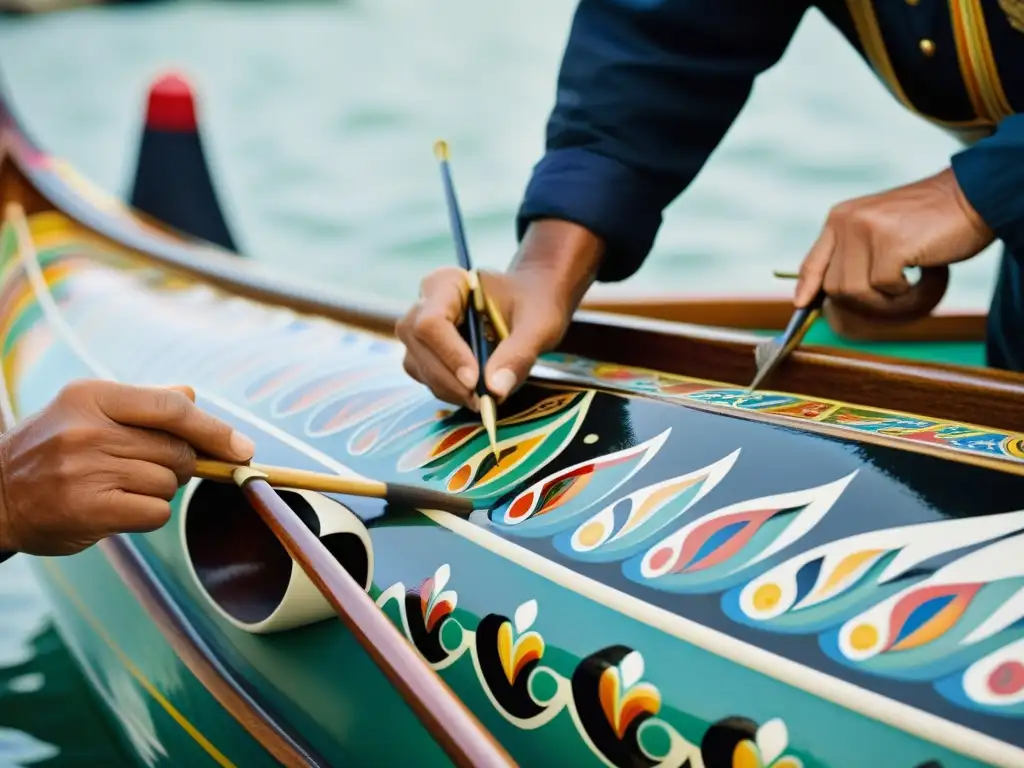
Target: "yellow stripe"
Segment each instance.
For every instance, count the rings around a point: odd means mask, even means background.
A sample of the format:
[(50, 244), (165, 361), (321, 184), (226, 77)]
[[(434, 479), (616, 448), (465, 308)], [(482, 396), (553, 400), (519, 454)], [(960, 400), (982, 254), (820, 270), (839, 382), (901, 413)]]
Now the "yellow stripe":
[(1001, 79), (993, 55), (984, 14), (980, 0), (949, 0), (951, 20), (953, 26), (960, 66), (973, 106), (978, 116), (996, 124), (1014, 113), (1001, 84)]
[(188, 720), (163, 695), (142, 673), (107, 633), (102, 624), (88, 609), (75, 593), (73, 588), (58, 567), (48, 559), (39, 559), (50, 574), (56, 584), (75, 606), (85, 620), (139, 683), (157, 702), (218, 764), (227, 768), (235, 768), (234, 764), (222, 753)]
[(979, 117), (968, 121), (946, 121), (921, 113), (912, 103), (903, 90), (896, 74), (887, 50), (872, 0), (846, 0), (848, 9), (868, 61), (898, 101), (906, 108), (914, 114), (940, 126), (956, 130), (975, 128), (991, 128), (994, 121), (984, 118), (979, 112)]

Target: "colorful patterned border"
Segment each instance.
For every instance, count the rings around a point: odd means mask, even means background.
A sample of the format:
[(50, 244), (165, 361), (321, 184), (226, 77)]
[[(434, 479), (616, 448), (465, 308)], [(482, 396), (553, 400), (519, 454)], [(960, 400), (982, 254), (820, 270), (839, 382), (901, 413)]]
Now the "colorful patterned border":
[(785, 417), (799, 423), (814, 422), (860, 434), (869, 434), (946, 448), (965, 454), (1005, 460), (1024, 465), (1024, 434), (930, 418), (875, 408), (855, 406), (837, 401), (769, 391), (752, 392), (720, 383), (658, 372), (653, 370), (603, 363), (572, 355), (548, 354), (540, 362), (545, 366), (587, 384), (683, 402), (693, 402)]

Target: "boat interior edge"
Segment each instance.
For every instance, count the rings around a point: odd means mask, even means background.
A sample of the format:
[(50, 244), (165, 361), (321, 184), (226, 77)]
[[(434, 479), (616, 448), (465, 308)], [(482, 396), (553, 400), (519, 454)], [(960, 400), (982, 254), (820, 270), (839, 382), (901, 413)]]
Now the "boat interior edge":
[[(766, 389), (836, 400), (856, 405), (908, 412), (922, 416), (1014, 431), (1024, 431), (1024, 374), (991, 369), (897, 359), (848, 350), (805, 346), (794, 351), (768, 382)], [(632, 366), (745, 387), (755, 374), (754, 345), (764, 338), (748, 332), (580, 309), (556, 350), (618, 365)], [(248, 263), (228, 257), (206, 270), (202, 264), (166, 249), (162, 253), (139, 251), (145, 258), (248, 298), (328, 318), (393, 338), (397, 312), (358, 305), (339, 297), (308, 294), (256, 275)], [(124, 247), (116, 231), (104, 232), (64, 210), (59, 200), (51, 200), (32, 184), (31, 173), (17, 163), (4, 163), (0, 170), (0, 196), (20, 198), (28, 214), (56, 210), (69, 215), (116, 246)], [(188, 238), (184, 238), (181, 247), (188, 248)]]

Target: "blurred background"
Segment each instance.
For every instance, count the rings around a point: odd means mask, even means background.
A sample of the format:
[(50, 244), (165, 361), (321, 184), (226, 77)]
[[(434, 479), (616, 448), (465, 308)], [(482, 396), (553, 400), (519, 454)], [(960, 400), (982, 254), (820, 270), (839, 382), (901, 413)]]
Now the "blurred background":
[[(148, 83), (160, 72), (180, 67), (199, 91), (202, 131), (222, 202), (240, 247), (253, 258), (344, 292), (412, 301), (424, 273), (454, 260), (432, 142), (447, 137), (473, 256), (478, 265), (503, 268), (515, 249), (513, 218), (532, 166), (542, 155), (544, 127), (575, 0), (518, 0), (514, 3), (405, 0), (174, 2), (90, 8), (36, 16), (0, 16), (0, 70), (22, 120), (39, 143), (108, 191), (123, 196), (131, 180)], [(653, 254), (639, 274), (626, 283), (601, 287), (601, 293), (784, 294), (791, 286), (772, 280), (771, 270), (797, 267), (834, 203), (922, 178), (941, 169), (958, 146), (950, 137), (903, 111), (829, 23), (809, 12), (781, 63), (758, 82), (751, 100), (697, 181), (670, 208)], [(47, 610), (24, 563), (15, 558), (0, 567), (0, 765), (120, 765), (122, 752), (101, 720), (47, 619)], [(996, 250), (956, 267), (944, 307), (986, 308), (995, 278)]]

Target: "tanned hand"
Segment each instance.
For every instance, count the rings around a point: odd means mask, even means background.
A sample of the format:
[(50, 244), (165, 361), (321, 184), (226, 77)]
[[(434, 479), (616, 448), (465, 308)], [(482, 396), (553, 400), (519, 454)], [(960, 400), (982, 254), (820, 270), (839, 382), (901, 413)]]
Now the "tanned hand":
[(193, 392), (187, 387), (147, 388), (102, 381), (83, 380), (67, 385), (47, 407), (0, 437), (0, 549), (45, 556), (74, 554), (115, 533), (152, 531), (164, 525), (170, 517), (170, 503), (180, 486), (193, 476), (197, 452), (222, 460), (243, 463), (253, 458), (253, 441), (195, 405)]

